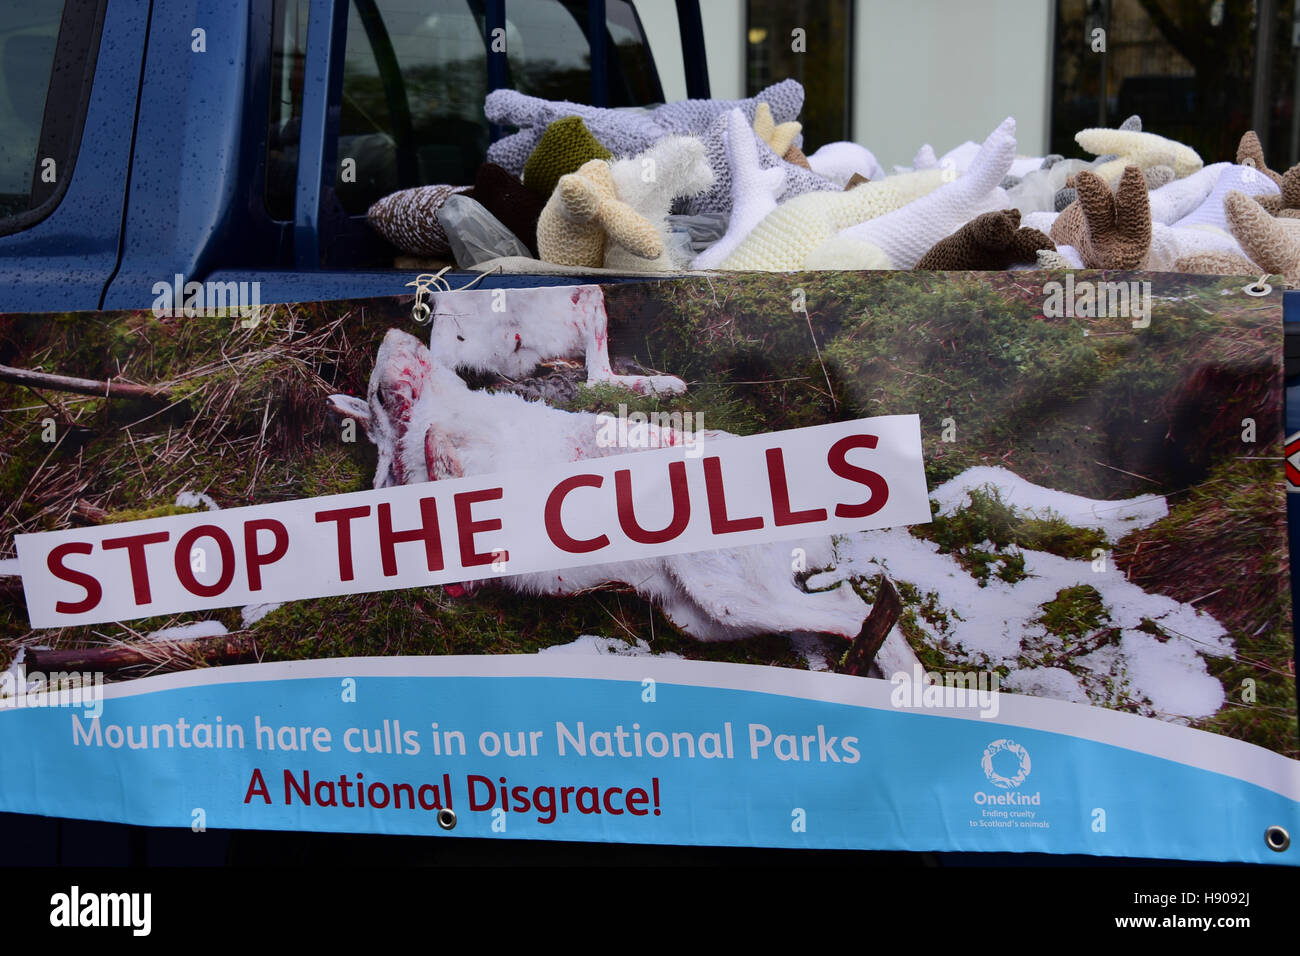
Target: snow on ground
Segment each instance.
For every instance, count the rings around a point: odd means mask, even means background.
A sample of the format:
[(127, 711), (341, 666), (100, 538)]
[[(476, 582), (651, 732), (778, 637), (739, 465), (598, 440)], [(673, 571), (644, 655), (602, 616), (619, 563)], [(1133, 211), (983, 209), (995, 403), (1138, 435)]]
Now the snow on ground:
[(1003, 502), (1025, 513), (1042, 518), (1050, 511), (1075, 527), (1101, 530), (1113, 543), (1131, 531), (1145, 528), (1169, 515), (1167, 505), (1163, 496), (1149, 495), (1115, 501), (1096, 500), (1036, 485), (1001, 467), (978, 466), (967, 470), (937, 488), (930, 496), (940, 504), (940, 514), (947, 516), (970, 504), (969, 494), (971, 490), (991, 486), (997, 489)]
[(250, 627), (269, 614), (283, 606), (283, 603), (261, 603), (247, 605), (241, 609), (241, 623), (244, 628)]
[[(1210, 716), (1226, 702), (1223, 687), (1207, 670), (1205, 658), (1235, 655), (1226, 630), (1210, 615), (1163, 595), (1148, 593), (1132, 583), (1107, 558), (1100, 572), (1093, 562), (1011, 547), (1002, 553), (1023, 556), (1025, 576), (1013, 583), (990, 573), (984, 586), (950, 554), (942, 554), (937, 543), (914, 537), (905, 527), (847, 535), (838, 542), (836, 569), (815, 574), (807, 585), (817, 590), (851, 578), (870, 579), (884, 571), (896, 584), (913, 586), (927, 609), (923, 614), (915, 601), (908, 604), (929, 643), (955, 667), (1006, 669), (1000, 685), (1006, 690), (1054, 699), (1112, 707), (1136, 707), (1141, 713), (1176, 720)], [(1169, 515), (1165, 498), (1153, 494), (1120, 501), (1096, 500), (1036, 485), (1001, 467), (973, 467), (938, 488), (932, 495), (945, 516), (970, 506), (970, 490), (996, 488), (1003, 502), (1022, 513), (1041, 518), (1058, 516), (1074, 527), (1100, 530), (1113, 543), (1131, 531), (1148, 527)], [(1088, 634), (1068, 636), (1051, 632), (1039, 619), (1062, 590), (1082, 586), (1094, 588), (1106, 618)], [(543, 649), (540, 653), (679, 657), (675, 654), (655, 655), (645, 641), (585, 635), (571, 643)], [(915, 656), (900, 628), (894, 628), (878, 656), (879, 666), (910, 672)], [(814, 671), (831, 670), (828, 647), (815, 636), (795, 636), (791, 646)], [(990, 542), (974, 546), (985, 551), (996, 550)]]
[(210, 511), (220, 510), (220, 506), (208, 493), (187, 491), (178, 492), (175, 502), (175, 507), (194, 508), (203, 508)]
[(660, 657), (680, 660), (680, 655), (672, 652), (654, 653), (646, 641), (638, 638), (633, 645), (621, 639), (589, 635), (583, 635), (571, 643), (551, 646), (537, 651), (540, 654), (591, 655), (607, 655), (631, 657)]
[[(919, 612), (915, 621), (952, 665), (1009, 669), (1001, 684), (1007, 689), (1043, 697), (1108, 706), (1137, 705), (1142, 712), (1173, 719), (1205, 717), (1215, 713), (1226, 701), (1222, 685), (1206, 669), (1205, 656), (1234, 656), (1234, 649), (1225, 629), (1210, 615), (1168, 597), (1143, 591), (1107, 560), (1101, 572), (1092, 563), (1037, 551), (1008, 549), (1023, 556), (1025, 577), (1012, 583), (990, 574), (984, 587), (950, 554), (939, 554), (939, 545), (900, 528), (849, 535), (838, 546), (839, 566), (809, 582), (818, 587), (851, 577), (871, 578), (884, 571), (894, 582), (910, 584), (934, 604), (927, 621)], [(1039, 487), (1002, 468), (976, 467), (949, 481), (934, 492), (945, 516), (969, 505), (968, 491), (992, 484), (1007, 504), (1043, 518), (1049, 510), (1075, 526), (1099, 529), (1113, 541), (1132, 530), (1149, 526), (1168, 514), (1164, 499), (1155, 495), (1109, 503)], [(1085, 585), (1095, 589), (1108, 618), (1098, 629), (1076, 641), (1051, 633), (1038, 619), (1062, 589)], [(1108, 641), (1102, 629), (1119, 635)]]
[(1075, 703), (1090, 703), (1089, 697), (1078, 679), (1067, 670), (1057, 667), (1044, 667), (1042, 668), (1029, 668), (1015, 672), (999, 683), (1002, 688), (1032, 696), (1063, 700)]
[(221, 622), (213, 620), (186, 623), (161, 629), (150, 633), (146, 636), (146, 640), (153, 641), (187, 641), (224, 635), (229, 632)]
[[(1026, 578), (1011, 584), (991, 575), (984, 588), (950, 555), (940, 554), (937, 543), (915, 538), (904, 529), (854, 534), (840, 550), (847, 557), (834, 572), (837, 577), (872, 577), (884, 570), (894, 581), (912, 584), (923, 595), (932, 592), (949, 621), (943, 633), (919, 619), (918, 624), (962, 655), (954, 664), (1011, 668), (1003, 685), (1039, 695), (1077, 701), (1090, 681), (1065, 681), (1060, 668), (1031, 666), (1045, 653), (1062, 650), (1041, 623), (1034, 623), (1062, 589), (1083, 585), (1094, 587), (1121, 638), (1117, 649), (1107, 648), (1074, 658), (1074, 663), (1097, 677), (1089, 697), (1102, 705), (1147, 699), (1156, 711), (1186, 718), (1212, 715), (1225, 702), (1222, 686), (1208, 672), (1202, 655), (1231, 656), (1234, 651), (1223, 627), (1209, 615), (1162, 595), (1146, 593), (1112, 566), (1098, 573), (1089, 561), (1068, 559), (1036, 551), (1023, 551)], [(1163, 638), (1135, 629), (1148, 620), (1169, 636)], [(1110, 660), (1102, 651), (1114, 651)]]

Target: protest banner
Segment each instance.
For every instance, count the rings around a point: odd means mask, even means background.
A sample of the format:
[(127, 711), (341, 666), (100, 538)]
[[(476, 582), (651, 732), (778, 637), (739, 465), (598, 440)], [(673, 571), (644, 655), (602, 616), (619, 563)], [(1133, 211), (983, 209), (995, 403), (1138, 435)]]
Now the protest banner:
[(1300, 793), (1283, 430), (1281, 294), (1245, 294), (1242, 279), (1135, 273), (880, 273), (727, 276), (620, 285), (434, 293), (429, 323), (412, 322), (411, 297), (263, 307), (258, 321), (158, 317), (149, 312), (0, 317), (0, 573), (0, 810), (159, 825), (774, 847), (1043, 852), (1294, 864)]

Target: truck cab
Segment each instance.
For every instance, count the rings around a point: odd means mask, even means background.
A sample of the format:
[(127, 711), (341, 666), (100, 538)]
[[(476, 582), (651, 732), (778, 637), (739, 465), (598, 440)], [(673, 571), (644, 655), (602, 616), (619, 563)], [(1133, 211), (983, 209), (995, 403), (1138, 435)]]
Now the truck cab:
[[(537, 96), (614, 107), (638, 107), (664, 101), (663, 87), (641, 17), (633, 0), (182, 0), (150, 4), (110, 4), (105, 0), (53, 0), (0, 11), (0, 307), (0, 312), (147, 308), (156, 283), (258, 281), (263, 303), (395, 294), (405, 291), (393, 267), (397, 251), (370, 229), (365, 213), (372, 202), (397, 189), (432, 183), (469, 184), (491, 141), (508, 131), (487, 124), (482, 101), (489, 91), (507, 86)], [(709, 96), (697, 0), (676, 0), (687, 96)], [(548, 284), (560, 278), (489, 277), (492, 284)]]

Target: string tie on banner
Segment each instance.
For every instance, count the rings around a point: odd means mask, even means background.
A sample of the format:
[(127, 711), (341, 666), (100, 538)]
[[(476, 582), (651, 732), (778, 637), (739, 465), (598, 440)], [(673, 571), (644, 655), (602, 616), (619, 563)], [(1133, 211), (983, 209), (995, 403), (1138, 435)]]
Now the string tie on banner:
[(436, 273), (423, 273), (418, 275), (414, 281), (406, 283), (406, 287), (416, 287), (415, 299), (412, 309), (412, 320), (418, 325), (427, 325), (431, 318), (431, 307), (425, 297), (431, 295), (431, 289), (447, 292), (463, 290), (471, 288), (487, 275), (500, 270), (499, 268), (480, 273), (463, 285), (454, 289), (443, 276), (453, 267), (447, 266)]

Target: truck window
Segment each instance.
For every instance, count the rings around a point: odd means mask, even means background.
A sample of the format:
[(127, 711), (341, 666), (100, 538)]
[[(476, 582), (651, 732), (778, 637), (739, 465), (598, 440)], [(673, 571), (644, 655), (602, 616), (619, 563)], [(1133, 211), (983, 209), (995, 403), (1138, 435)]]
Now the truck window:
[[(489, 143), (488, 127), (482, 112), (487, 91), (487, 62), (481, 23), (466, 0), (380, 0), (373, 5), (376, 16), (362, 16), (363, 3), (350, 5), (342, 89), (338, 149), (341, 170), (336, 189), (341, 203), (350, 214), (363, 214), (376, 199), (403, 187), (428, 183), (470, 183)], [(355, 182), (344, 176), (343, 163), (348, 157), (355, 161)]]
[[(489, 90), (488, 50), (492, 41), (481, 0), (353, 0), (349, 7), (339, 118), (336, 196), (349, 215), (363, 215), (373, 202), (396, 189), (432, 183), (470, 184), (493, 135), (483, 113), (483, 101)], [(599, 84), (592, 76), (588, 0), (505, 0), (506, 85), (535, 96), (620, 107), (661, 102), (662, 91), (641, 23), (630, 0), (606, 0), (603, 36), (605, 71)], [(301, 99), (302, 58), (306, 47), (307, 0), (277, 0), (266, 204), (274, 219), (292, 219)]]
[(0, 4), (0, 235), (25, 228), (53, 210), (71, 173), (93, 74), (102, 10), (98, 0), (50, 0), (34, 4)]

